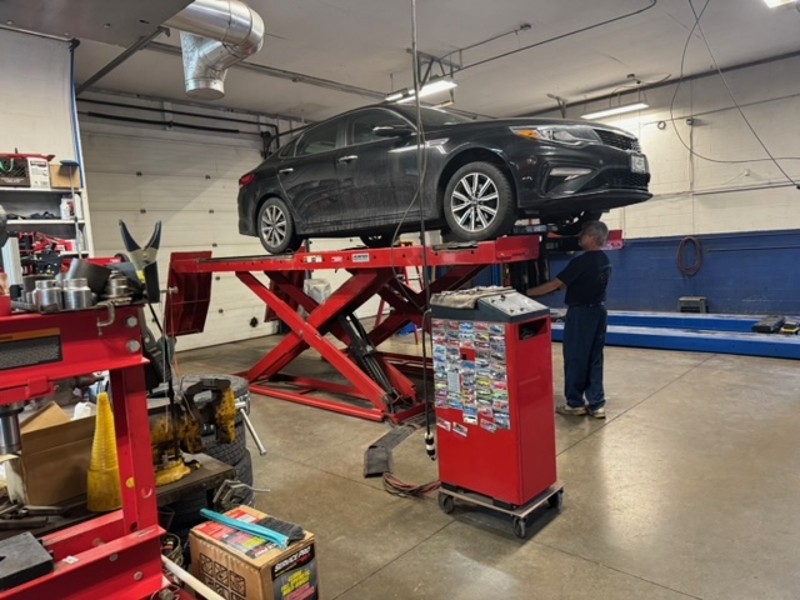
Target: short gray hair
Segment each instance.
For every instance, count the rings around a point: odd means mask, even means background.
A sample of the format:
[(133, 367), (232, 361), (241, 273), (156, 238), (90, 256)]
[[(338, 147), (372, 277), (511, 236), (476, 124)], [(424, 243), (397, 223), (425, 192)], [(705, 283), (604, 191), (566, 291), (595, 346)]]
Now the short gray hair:
[(595, 220), (585, 222), (582, 228), (582, 233), (588, 234), (596, 239), (597, 243), (601, 246), (605, 244), (608, 238), (609, 230), (606, 224), (601, 221)]

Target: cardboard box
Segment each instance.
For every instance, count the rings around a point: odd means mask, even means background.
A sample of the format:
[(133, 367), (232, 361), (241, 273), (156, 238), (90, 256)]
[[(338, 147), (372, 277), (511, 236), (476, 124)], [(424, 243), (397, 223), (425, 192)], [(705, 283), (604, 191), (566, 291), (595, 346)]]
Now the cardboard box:
[(95, 422), (94, 417), (72, 421), (57, 404), (51, 403), (27, 419), (21, 427), (21, 441), (22, 449), (19, 456), (10, 457), (6, 464), (6, 476), (10, 500), (30, 505), (55, 505), (72, 500), (86, 494), (86, 481), (91, 453)]
[(54, 189), (81, 189), (81, 175), (79, 167), (75, 166), (66, 166), (59, 164), (50, 164), (49, 169), (49, 186)]
[[(315, 553), (315, 539), (313, 533), (307, 532), (304, 540), (291, 544), (286, 550), (282, 550), (270, 542), (257, 537), (214, 522), (205, 522), (192, 529), (190, 535), (192, 571), (195, 576), (225, 598), (231, 600), (318, 600), (320, 596)], [(249, 507), (241, 506), (225, 513), (229, 517), (251, 523), (257, 523), (269, 515)]]

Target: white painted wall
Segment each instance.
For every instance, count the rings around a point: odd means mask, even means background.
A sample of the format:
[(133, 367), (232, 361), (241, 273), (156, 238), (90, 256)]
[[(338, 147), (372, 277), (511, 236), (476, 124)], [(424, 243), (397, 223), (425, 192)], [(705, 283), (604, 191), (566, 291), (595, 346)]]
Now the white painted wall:
[(2, 124), (0, 128), (0, 152), (14, 152), (16, 148), (22, 153), (55, 154), (55, 162), (66, 159), (75, 160), (74, 132), (72, 115), (69, 46), (68, 42), (8, 30), (0, 29), (0, 107), (2, 111)]
[[(676, 98), (672, 121), (669, 107), (676, 88), (675, 84), (648, 91), (641, 96), (651, 107), (638, 113), (603, 119), (602, 122), (618, 126), (637, 134), (649, 159), (652, 175), (651, 190), (655, 196), (649, 202), (612, 211), (603, 217), (610, 226), (622, 228), (628, 238), (748, 231), (758, 231), (800, 228), (800, 191), (781, 174), (749, 129), (731, 100), (719, 76), (710, 76), (681, 84)], [(755, 130), (775, 157), (795, 157), (778, 161), (793, 180), (800, 180), (800, 83), (795, 75), (800, 69), (800, 58), (792, 58), (726, 73), (726, 78), (735, 97)], [(567, 118), (579, 118), (581, 114), (620, 104), (620, 99), (570, 107)], [(621, 96), (621, 104), (636, 101), (636, 93)], [(693, 155), (680, 140), (696, 153), (715, 160), (711, 161)], [(692, 127), (685, 123), (689, 116), (696, 122)], [(660, 121), (666, 122), (666, 129), (657, 128)]]

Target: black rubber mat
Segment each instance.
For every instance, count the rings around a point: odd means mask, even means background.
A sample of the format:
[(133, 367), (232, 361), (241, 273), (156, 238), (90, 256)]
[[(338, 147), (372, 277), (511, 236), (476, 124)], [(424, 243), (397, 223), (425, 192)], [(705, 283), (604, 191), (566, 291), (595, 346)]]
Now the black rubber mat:
[(364, 478), (382, 476), (385, 473), (391, 473), (393, 469), (392, 450), (415, 431), (414, 427), (407, 425), (404, 425), (393, 428), (376, 441), (371, 444), (365, 452), (364, 469)]

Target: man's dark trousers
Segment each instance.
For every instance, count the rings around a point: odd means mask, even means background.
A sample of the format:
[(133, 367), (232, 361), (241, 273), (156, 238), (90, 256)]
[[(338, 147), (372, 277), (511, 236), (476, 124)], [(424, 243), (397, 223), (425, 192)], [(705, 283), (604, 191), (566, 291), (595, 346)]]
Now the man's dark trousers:
[(605, 342), (607, 323), (607, 311), (602, 304), (573, 306), (568, 308), (564, 329), (563, 344), (563, 351), (565, 375), (565, 395), (567, 405), (573, 407), (584, 407), (584, 394), (590, 411), (597, 410), (605, 405), (603, 381), (603, 350)]

